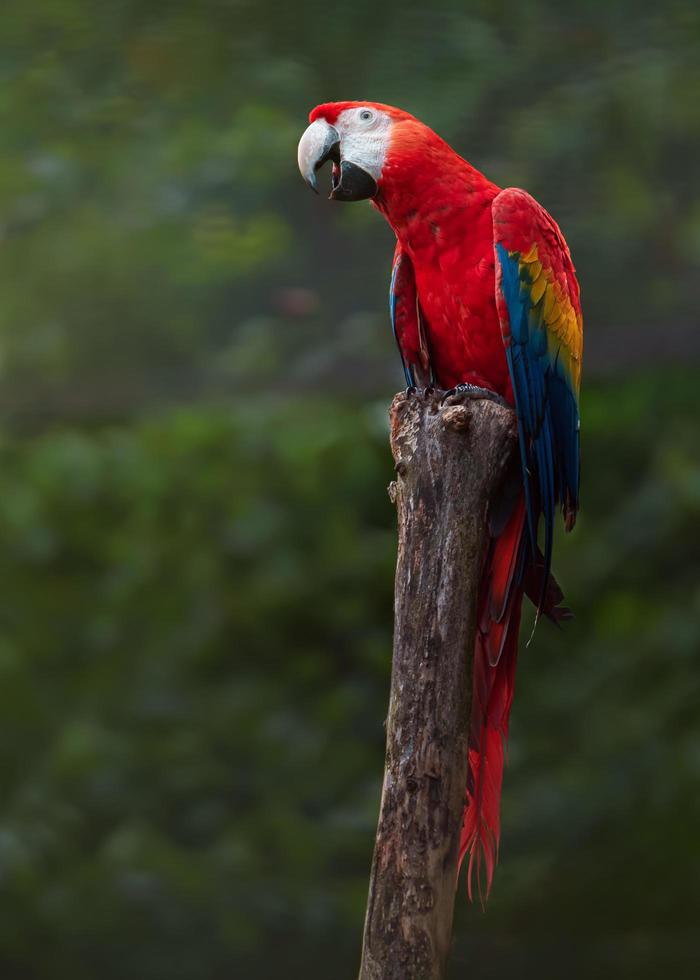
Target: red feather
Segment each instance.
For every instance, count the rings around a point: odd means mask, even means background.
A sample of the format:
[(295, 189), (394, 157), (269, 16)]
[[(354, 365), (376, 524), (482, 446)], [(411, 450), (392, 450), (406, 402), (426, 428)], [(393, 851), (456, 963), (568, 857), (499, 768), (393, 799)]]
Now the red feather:
[[(524, 497), (520, 498), (503, 531), (493, 545), (482, 583), (479, 604), (479, 615), (474, 658), (467, 795), (460, 845), (460, 864), (468, 852), (468, 891), (471, 899), (475, 872), (481, 899), (488, 896), (497, 859), (500, 835), (500, 800), (509, 715), (513, 697), (519, 627), (523, 592), (515, 577), (525, 522)], [(485, 897), (482, 885), (482, 862), (485, 870)]]

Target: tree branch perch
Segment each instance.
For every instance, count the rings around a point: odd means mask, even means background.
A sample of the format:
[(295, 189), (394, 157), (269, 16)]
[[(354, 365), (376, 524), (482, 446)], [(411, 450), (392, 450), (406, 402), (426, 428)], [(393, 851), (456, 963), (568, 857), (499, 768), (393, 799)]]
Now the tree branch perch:
[(395, 629), (384, 782), (371, 873), (359, 980), (439, 980), (444, 977), (451, 936), (460, 835), (467, 776), (467, 746), (478, 589), (486, 544), (488, 505), (505, 472), (515, 445), (514, 413), (496, 403), (482, 400), (441, 407), (439, 392), (427, 397), (396, 395), (390, 408), (391, 444), (398, 479), (388, 489), (398, 511), (398, 554), (395, 583)]

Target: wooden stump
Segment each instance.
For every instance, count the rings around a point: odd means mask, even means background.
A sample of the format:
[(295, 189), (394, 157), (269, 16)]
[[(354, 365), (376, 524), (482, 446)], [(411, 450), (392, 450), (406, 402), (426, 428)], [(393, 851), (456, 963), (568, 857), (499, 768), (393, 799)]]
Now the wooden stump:
[(487, 539), (487, 507), (503, 476), (516, 442), (514, 413), (490, 400), (477, 400), (441, 407), (440, 392), (427, 396), (397, 394), (390, 409), (391, 443), (398, 478), (388, 489), (398, 511), (398, 554), (395, 583), (395, 626), (384, 782), (366, 912), (360, 980), (437, 980), (444, 977), (450, 943), (457, 876), (459, 842), (466, 788), (468, 735), (478, 586)]

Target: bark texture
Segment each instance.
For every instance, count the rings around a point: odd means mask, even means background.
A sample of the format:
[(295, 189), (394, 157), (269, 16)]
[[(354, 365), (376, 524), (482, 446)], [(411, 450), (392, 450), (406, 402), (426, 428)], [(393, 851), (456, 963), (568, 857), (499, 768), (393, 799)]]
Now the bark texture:
[(487, 514), (489, 501), (499, 485), (515, 445), (514, 413), (491, 401), (481, 400), (441, 407), (438, 393), (430, 396), (396, 395), (390, 409), (391, 443), (398, 478), (388, 489), (398, 511), (398, 554), (395, 584), (395, 625), (384, 781), (366, 913), (360, 980), (437, 980), (444, 977), (450, 943), (457, 876), (458, 851), (467, 779), (467, 747), (478, 590), (488, 533)]

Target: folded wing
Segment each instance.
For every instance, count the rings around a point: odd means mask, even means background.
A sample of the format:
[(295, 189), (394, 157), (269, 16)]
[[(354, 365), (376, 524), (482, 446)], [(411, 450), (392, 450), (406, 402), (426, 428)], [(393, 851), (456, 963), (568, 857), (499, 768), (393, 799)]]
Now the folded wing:
[(557, 505), (561, 504), (567, 530), (573, 528), (579, 504), (579, 395), (582, 351), (582, 323), (579, 286), (566, 242), (553, 218), (526, 192), (513, 188), (502, 191), (492, 204), (496, 274), (496, 300), (515, 398), (531, 554), (536, 557), (539, 516), (544, 519), (544, 557), (539, 605), (542, 609), (551, 565), (554, 516)]

